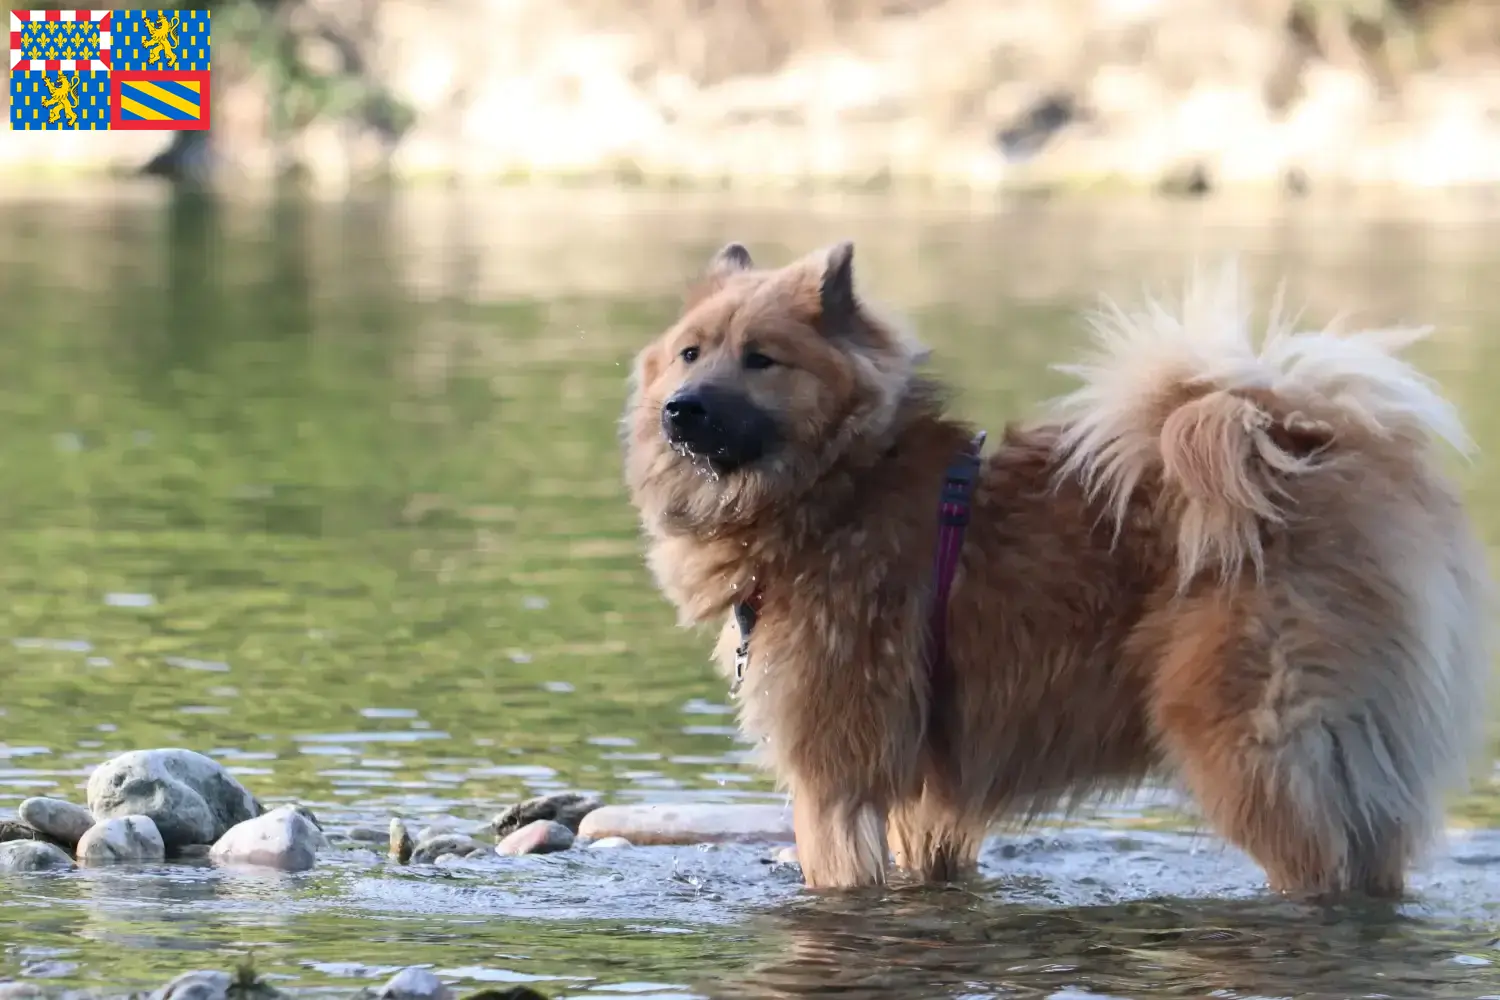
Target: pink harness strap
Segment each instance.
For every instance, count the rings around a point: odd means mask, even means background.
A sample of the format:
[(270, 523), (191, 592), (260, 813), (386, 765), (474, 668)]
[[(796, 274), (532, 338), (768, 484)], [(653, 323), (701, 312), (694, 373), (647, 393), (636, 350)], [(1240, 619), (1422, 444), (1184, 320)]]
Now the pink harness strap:
[[(947, 617), (950, 596), (972, 510), (972, 497), (981, 461), (981, 452), (987, 435), (981, 430), (946, 470), (939, 508), (939, 531), (934, 560), (933, 591), (929, 617), (928, 670), (935, 683), (939, 672), (947, 668)], [(750, 656), (750, 639), (762, 604), (762, 592), (758, 587), (746, 600), (736, 604), (733, 609), (741, 639), (736, 651), (731, 695), (739, 691)]]
[(972, 497), (981, 461), (981, 452), (987, 435), (981, 430), (969, 443), (961, 454), (949, 466), (945, 476), (939, 511), (939, 532), (934, 559), (933, 588), (929, 624), (929, 671), (934, 672), (947, 668), (947, 623), (949, 600), (967, 529), (972, 513)]

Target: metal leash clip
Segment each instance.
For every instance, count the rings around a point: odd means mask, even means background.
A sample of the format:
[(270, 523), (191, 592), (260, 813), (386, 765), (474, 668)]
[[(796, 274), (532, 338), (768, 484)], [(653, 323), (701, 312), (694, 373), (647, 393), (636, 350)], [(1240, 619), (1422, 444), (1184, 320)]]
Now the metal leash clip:
[(745, 670), (749, 661), (749, 645), (748, 638), (743, 638), (735, 650), (734, 679), (730, 689), (732, 695), (737, 694), (743, 682)]
[(729, 692), (733, 695), (737, 694), (743, 682), (744, 674), (750, 658), (750, 636), (757, 620), (757, 613), (754, 605), (749, 602), (742, 602), (734, 606), (734, 616), (742, 639), (735, 650), (734, 679)]

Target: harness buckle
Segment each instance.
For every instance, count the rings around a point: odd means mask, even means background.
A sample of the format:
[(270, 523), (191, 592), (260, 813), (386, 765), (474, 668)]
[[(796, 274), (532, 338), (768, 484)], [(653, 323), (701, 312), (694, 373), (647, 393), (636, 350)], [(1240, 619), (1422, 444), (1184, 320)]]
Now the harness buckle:
[(750, 659), (750, 637), (758, 617), (758, 595), (752, 595), (752, 599), (735, 604), (734, 616), (742, 639), (735, 650), (734, 677), (730, 690), (732, 695), (737, 693), (744, 679), (744, 674)]
[(743, 683), (745, 669), (748, 665), (750, 657), (748, 636), (742, 639), (735, 651), (734, 672), (734, 678), (730, 690), (731, 694), (736, 694)]

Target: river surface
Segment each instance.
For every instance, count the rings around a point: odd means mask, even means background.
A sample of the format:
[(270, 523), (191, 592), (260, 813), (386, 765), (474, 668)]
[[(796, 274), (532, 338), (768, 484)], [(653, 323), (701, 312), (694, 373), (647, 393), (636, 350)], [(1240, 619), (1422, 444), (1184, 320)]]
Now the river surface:
[[(1049, 369), (1082, 342), (1077, 314), (1103, 294), (1171, 291), (1192, 261), (1236, 252), (1267, 298), (1280, 278), (1312, 322), (1349, 309), (1361, 323), (1435, 322), (1439, 332), (1414, 355), (1456, 398), (1481, 445), (1500, 450), (1500, 213), (1475, 203), (1200, 205), (1132, 202), (982, 204), (843, 198), (794, 202), (590, 193), (422, 194), (344, 202), (213, 202), (124, 187), (11, 190), (0, 202), (0, 816), (31, 794), (81, 798), (89, 768), (120, 750), (179, 745), (214, 755), (266, 802), (304, 802), (330, 830), (451, 816), (480, 821), (520, 797), (566, 787), (625, 801), (781, 801), (747, 760), (703, 636), (680, 630), (648, 579), (620, 479), (615, 430), (631, 354), (671, 319), (682, 287), (721, 242), (742, 239), (764, 263), (852, 237), (862, 289), (912, 316), (964, 412), (992, 430), (1066, 384)], [(346, 851), (305, 876), (256, 875), (185, 866), (0, 878), (0, 977), (106, 992), (155, 987), (185, 969), (253, 967), (281, 990), (347, 996), (407, 964), (429, 964), (461, 990), (526, 981), (552, 996), (717, 997), (1477, 997), (1500, 994), (1500, 796), (1487, 776), (1453, 808), (1451, 839), (1398, 909), (1308, 906), (1267, 897), (1257, 870), (1156, 793), (988, 844), (981, 882), (960, 889), (814, 897), (760, 847), (631, 849), (425, 868), (390, 868), (373, 852)], [(1500, 541), (1500, 462), (1456, 466), (1490, 545)]]

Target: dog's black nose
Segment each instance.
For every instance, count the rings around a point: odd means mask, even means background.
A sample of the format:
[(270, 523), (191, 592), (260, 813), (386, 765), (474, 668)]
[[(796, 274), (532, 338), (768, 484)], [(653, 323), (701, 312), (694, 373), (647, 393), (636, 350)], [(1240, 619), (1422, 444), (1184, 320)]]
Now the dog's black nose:
[(701, 426), (706, 420), (709, 413), (701, 398), (694, 394), (680, 393), (668, 399), (662, 409), (663, 421), (669, 432), (683, 433), (691, 431)]

